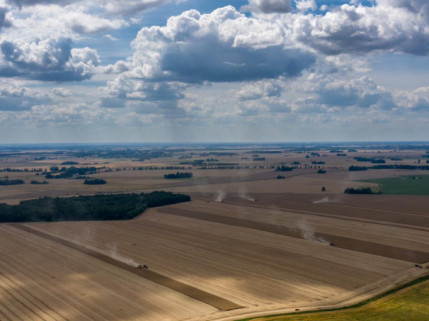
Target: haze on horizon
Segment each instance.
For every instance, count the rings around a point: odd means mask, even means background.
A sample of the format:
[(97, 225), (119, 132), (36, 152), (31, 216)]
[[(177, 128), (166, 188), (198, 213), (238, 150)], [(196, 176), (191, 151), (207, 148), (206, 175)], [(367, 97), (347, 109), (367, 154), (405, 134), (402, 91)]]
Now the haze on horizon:
[(173, 142), (401, 141), (426, 141), (429, 133), (429, 3), (424, 0), (252, 0), (220, 1), (198, 0), (59, 0), (53, 4), (47, 0), (0, 0), (0, 144), (31, 143)]

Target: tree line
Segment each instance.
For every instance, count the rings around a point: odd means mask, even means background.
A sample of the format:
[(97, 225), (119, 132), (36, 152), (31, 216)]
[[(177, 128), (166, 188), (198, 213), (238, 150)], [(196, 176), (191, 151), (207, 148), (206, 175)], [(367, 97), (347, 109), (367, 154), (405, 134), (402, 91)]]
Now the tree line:
[(26, 183), (21, 179), (2, 179), (4, 180), (0, 180), (0, 185), (4, 186), (7, 185), (18, 185)]
[(377, 165), (369, 167), (365, 166), (357, 166), (353, 165), (349, 167), (348, 171), (364, 171), (370, 169), (394, 169), (413, 170), (429, 170), (429, 166), (427, 165), (423, 165), (419, 166), (415, 165), (407, 165), (403, 164), (405, 165)]
[(345, 194), (381, 194), (381, 192), (375, 192), (369, 187), (364, 187), (360, 188), (346, 188), (344, 191)]
[(190, 172), (176, 172), (178, 173), (165, 174), (164, 177), (166, 179), (177, 179), (188, 178), (192, 178), (193, 176), (194, 175)]
[(17, 205), (0, 204), (0, 222), (26, 222), (49, 221), (78, 221), (101, 220), (124, 220), (131, 219), (140, 214), (148, 208), (190, 201), (191, 197), (187, 195), (161, 191), (156, 191), (151, 193), (131, 194), (119, 194), (84, 196), (65, 198), (55, 197), (57, 198), (46, 197), (32, 200), (22, 201)]

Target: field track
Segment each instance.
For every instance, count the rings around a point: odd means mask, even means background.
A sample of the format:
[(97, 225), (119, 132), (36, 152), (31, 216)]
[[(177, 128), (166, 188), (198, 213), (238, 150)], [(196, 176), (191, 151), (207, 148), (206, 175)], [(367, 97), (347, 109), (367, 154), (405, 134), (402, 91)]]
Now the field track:
[[(422, 263), (429, 262), (429, 253), (421, 251), (413, 250), (366, 241), (360, 240), (324, 233), (315, 233), (315, 238), (322, 238), (330, 242), (333, 242), (336, 247), (372, 254), (413, 262)], [(185, 211), (181, 209), (173, 207), (166, 207), (159, 209), (160, 212), (213, 222), (248, 228), (299, 238), (304, 238), (299, 229), (238, 218), (228, 217), (220, 215), (206, 213), (189, 210)]]
[(27, 232), (74, 249), (98, 259), (106, 263), (110, 264), (164, 286), (188, 296), (192, 298), (210, 305), (220, 310), (225, 311), (242, 308), (241, 306), (230, 301), (175, 280), (153, 271), (149, 269), (140, 269), (116, 260), (108, 256), (80, 245), (74, 243), (45, 233), (20, 224), (9, 224), (12, 226)]

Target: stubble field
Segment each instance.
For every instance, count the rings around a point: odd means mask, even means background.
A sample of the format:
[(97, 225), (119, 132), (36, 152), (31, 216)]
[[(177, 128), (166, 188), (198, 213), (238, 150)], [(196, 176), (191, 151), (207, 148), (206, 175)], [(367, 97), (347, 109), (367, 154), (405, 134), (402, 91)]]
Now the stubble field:
[[(1, 286), (0, 320), (233, 320), (252, 316), (346, 306), (368, 298), (428, 273), (429, 251), (429, 216), (426, 210), (428, 196), (346, 195), (341, 192), (347, 187), (370, 186), (358, 179), (402, 175), (410, 172), (402, 170), (372, 170), (356, 173), (345, 170), (352, 162), (352, 158), (330, 156), (325, 158), (327, 174), (317, 174), (318, 166), (301, 166), (306, 161), (305, 154), (268, 155), (263, 168), (227, 169), (200, 169), (192, 167), (193, 179), (163, 180), (163, 175), (177, 170), (133, 170), (131, 162), (109, 160), (109, 167), (122, 169), (96, 173), (94, 177), (106, 179), (107, 184), (100, 186), (83, 186), (82, 181), (64, 179), (50, 180), (48, 185), (0, 186), (0, 202), (16, 203), (20, 200), (47, 195), (59, 196), (113, 192), (135, 192), (160, 189), (186, 193), (192, 196), (192, 202), (150, 209), (132, 221), (76, 222), (51, 222), (4, 224), (0, 226)], [(301, 167), (289, 172), (275, 172), (272, 167), (286, 161), (285, 165), (300, 161)], [(224, 157), (223, 162), (239, 162), (246, 154), (238, 150), (239, 156)], [(34, 173), (7, 173), (11, 178), (22, 177), (28, 181)], [(177, 158), (165, 160), (164, 166), (181, 165)], [(411, 165), (415, 151), (407, 153)], [(138, 264), (146, 265), (149, 269), (137, 269)], [(275, 179), (280, 173), (286, 179)], [(101, 159), (93, 159), (92, 163), (100, 163)]]

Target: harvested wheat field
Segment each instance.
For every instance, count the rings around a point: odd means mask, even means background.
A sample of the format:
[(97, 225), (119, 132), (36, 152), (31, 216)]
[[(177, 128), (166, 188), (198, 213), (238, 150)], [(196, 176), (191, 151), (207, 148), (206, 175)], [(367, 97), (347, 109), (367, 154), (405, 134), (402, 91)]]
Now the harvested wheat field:
[(342, 193), (346, 187), (376, 186), (378, 185), (365, 182), (360, 182), (349, 180), (340, 180), (334, 177), (318, 175), (310, 174), (305, 170), (298, 170), (291, 173), (283, 174), (288, 179), (282, 180), (267, 179), (258, 181), (236, 182), (232, 182), (219, 183), (213, 182), (209, 185), (179, 186), (172, 190), (188, 193), (205, 193), (222, 191), (226, 193), (277, 193), (280, 191), (283, 193), (298, 193), (321, 194), (321, 186), (325, 186), (330, 193)]
[[(164, 175), (173, 172), (162, 170), (147, 170), (141, 171), (137, 170), (129, 171), (111, 172), (103, 172), (94, 174), (94, 177), (106, 180), (108, 184), (102, 185), (84, 185), (81, 180), (69, 179), (61, 179), (49, 180), (49, 184), (43, 185), (34, 185), (28, 184), (9, 186), (0, 186), (0, 203), (17, 204), (21, 201), (48, 196), (53, 197), (83, 195), (90, 195), (106, 193), (123, 193), (132, 192), (136, 193), (151, 190), (165, 190), (189, 186), (197, 186), (197, 192), (200, 185), (204, 190), (204, 186), (215, 184), (227, 184), (233, 182), (259, 181), (273, 178), (277, 175), (273, 171), (261, 170), (252, 170), (240, 171), (226, 170), (222, 171), (216, 170), (192, 170), (195, 177), (188, 180), (181, 180), (173, 181), (164, 179)], [(12, 173), (11, 178), (19, 178), (28, 182), (35, 178), (34, 173)], [(36, 178), (41, 181), (43, 178)]]
[[(8, 253), (33, 253), (31, 258), (7, 262), (10, 271), (22, 269), (37, 287), (43, 286), (55, 288), (60, 279), (90, 280), (86, 283), (61, 283), (65, 296), (70, 296), (89, 311), (94, 311), (93, 306), (103, 301), (104, 320), (150, 320), (150, 316), (158, 320), (232, 320), (242, 317), (288, 311), (311, 309), (355, 302), (425, 273), (427, 269), (416, 268), (413, 264), (429, 262), (429, 235), (426, 231), (344, 218), (323, 216), (286, 209), (265, 207), (258, 201), (243, 200), (240, 204), (233, 204), (240, 197), (231, 195), (223, 202), (216, 202), (202, 196), (189, 203), (178, 204), (149, 210), (135, 220), (114, 222), (72, 222), (16, 224), (2, 227), (8, 236), (18, 238), (16, 242), (9, 240)], [(66, 300), (58, 302), (49, 308), (54, 312), (63, 311), (68, 320), (81, 320)], [(58, 251), (58, 257), (49, 261), (49, 253), (41, 253), (39, 262), (32, 257), (39, 251)], [(153, 275), (137, 272), (136, 264), (146, 264)], [(32, 277), (25, 267), (25, 261), (39, 266)], [(131, 307), (120, 318), (113, 314), (129, 303)], [(79, 301), (79, 293), (93, 292), (93, 297)], [(90, 320), (97, 320), (98, 314), (85, 316)], [(24, 249), (24, 239), (29, 240), (32, 245)], [(55, 275), (53, 280), (47, 271), (52, 271), (63, 275)], [(66, 262), (73, 255), (83, 259)], [(38, 292), (30, 288), (29, 293), (37, 298)], [(39, 297), (40, 302), (52, 302), (46, 297)], [(101, 269), (103, 273), (92, 278), (97, 269)], [(41, 250), (34, 244), (43, 244)], [(112, 263), (112, 259), (123, 263)]]
[(183, 319), (198, 315), (203, 311), (211, 313), (217, 310), (213, 307), (133, 274), (124, 272), (122, 269), (68, 247), (8, 225), (0, 226), (1, 253), (0, 284), (1, 297), (0, 306), (0, 320), (48, 320), (52, 321), (69, 320), (171, 320)]
[[(33, 320), (103, 321), (182, 320), (234, 320), (265, 315), (344, 307), (357, 303), (429, 273), (429, 215), (427, 211), (429, 196), (395, 195), (357, 195), (343, 194), (346, 188), (372, 187), (375, 191), (381, 186), (362, 181), (366, 179), (423, 175), (428, 169), (368, 169), (364, 171), (349, 171), (348, 166), (372, 166), (370, 161), (359, 162), (354, 157), (384, 158), (390, 164), (400, 156), (402, 164), (416, 165), (423, 152), (359, 151), (341, 157), (329, 149), (313, 153), (243, 149), (211, 151), (192, 150), (167, 151), (170, 156), (144, 160), (138, 156), (119, 159), (99, 157), (79, 158), (50, 154), (40, 161), (22, 156), (15, 162), (5, 161), (3, 165), (4, 178), (25, 180), (25, 184), (0, 186), (0, 202), (15, 204), (21, 200), (49, 196), (59, 196), (130, 193), (164, 190), (189, 194), (192, 198), (191, 202), (152, 208), (132, 220), (116, 221), (13, 223), (0, 225), (0, 292), (0, 320), (20, 321)], [(64, 173), (51, 168), (63, 165), (65, 161), (98, 168), (90, 177), (106, 180), (104, 185), (86, 185), (76, 176), (49, 178)], [(181, 171), (192, 173), (189, 178), (166, 179), (164, 175)], [(19, 170), (7, 170), (14, 162)], [(34, 173), (29, 166), (44, 168)], [(34, 179), (40, 184), (31, 184)]]
[(429, 282), (427, 277), (423, 277), (413, 282), (403, 289), (390, 293), (386, 296), (379, 297), (374, 300), (367, 301), (361, 306), (341, 310), (313, 313), (305, 313), (298, 315), (288, 314), (290, 315), (280, 315), (242, 320), (239, 321), (334, 321), (342, 321), (346, 320), (361, 321), (365, 321), (369, 320), (374, 321), (409, 320), (422, 321), (426, 321), (429, 314), (429, 303), (427, 299), (429, 295)]

